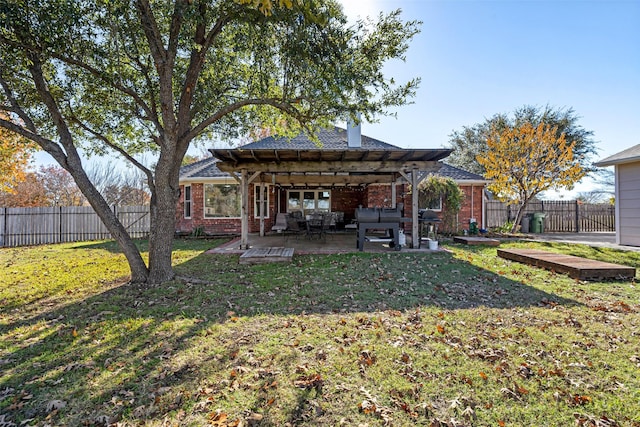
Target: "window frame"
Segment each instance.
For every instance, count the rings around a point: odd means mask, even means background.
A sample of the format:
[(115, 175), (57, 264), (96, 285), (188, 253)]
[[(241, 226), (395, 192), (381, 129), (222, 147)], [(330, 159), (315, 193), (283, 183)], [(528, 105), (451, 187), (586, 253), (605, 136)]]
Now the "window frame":
[(270, 190), (270, 185), (265, 183), (264, 186), (264, 192), (262, 196), (266, 198), (263, 200), (258, 200), (259, 193), (261, 186), (258, 182), (258, 184), (254, 184), (254, 199), (253, 214), (255, 219), (259, 219), (260, 217), (258, 214), (258, 205), (261, 202), (267, 204), (262, 206), (264, 207), (266, 214), (264, 217), (264, 220), (270, 218), (270, 196), (269, 198)]
[(442, 212), (443, 203), (442, 197), (440, 197), (436, 200), (438, 200), (438, 207), (435, 207), (425, 206), (425, 209), (430, 210), (436, 212)]
[[(295, 189), (287, 190), (287, 212), (290, 213), (298, 210), (303, 212), (303, 215), (308, 215), (312, 212), (331, 212), (331, 207), (332, 193), (330, 189), (317, 188), (319, 189)], [(297, 199), (299, 202), (299, 207), (293, 209), (288, 201), (291, 200), (290, 193), (292, 192), (297, 192), (301, 196)], [(305, 200), (312, 200), (305, 198), (305, 193), (314, 193), (313, 204), (314, 208), (305, 208)], [(328, 202), (328, 209), (319, 208), (319, 202), (325, 200)], [(328, 198), (325, 199), (320, 197), (323, 192), (328, 192)]]
[(183, 214), (185, 219), (191, 219), (192, 215), (192, 189), (191, 185), (184, 185), (183, 206)]
[[(240, 219), (242, 214), (242, 198), (240, 185), (235, 183), (203, 183), (203, 196), (202, 200), (203, 208), (203, 219)], [(236, 188), (238, 200), (237, 212), (238, 216), (209, 216), (207, 213), (207, 209), (212, 209), (207, 206), (207, 186), (220, 187), (230, 187), (232, 186)]]

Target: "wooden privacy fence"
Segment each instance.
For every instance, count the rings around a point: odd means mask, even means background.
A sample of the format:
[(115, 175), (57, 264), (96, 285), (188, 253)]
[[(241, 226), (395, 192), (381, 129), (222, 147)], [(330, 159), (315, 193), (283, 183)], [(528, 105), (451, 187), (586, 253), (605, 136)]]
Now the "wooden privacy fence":
[[(576, 201), (535, 201), (530, 203), (525, 211), (526, 214), (540, 212), (545, 213), (544, 226), (544, 232), (608, 232), (615, 231), (615, 206), (610, 204), (589, 204)], [(506, 222), (514, 220), (518, 209), (514, 206), (510, 206), (498, 201), (487, 201), (486, 207), (487, 211), (487, 228), (495, 228), (503, 226)]]
[[(0, 247), (11, 247), (68, 242), (110, 239), (111, 235), (98, 216), (91, 207), (83, 206), (65, 207), (6, 208), (0, 208)], [(149, 234), (150, 226), (149, 205), (144, 206), (113, 206), (113, 211), (133, 238), (145, 237)]]

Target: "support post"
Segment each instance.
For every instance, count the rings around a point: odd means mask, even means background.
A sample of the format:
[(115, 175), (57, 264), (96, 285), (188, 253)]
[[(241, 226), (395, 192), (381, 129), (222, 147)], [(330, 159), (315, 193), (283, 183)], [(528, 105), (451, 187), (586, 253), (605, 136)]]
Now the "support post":
[(391, 208), (396, 208), (397, 206), (397, 186), (395, 177), (394, 175), (391, 185)]
[(249, 249), (248, 239), (249, 213), (248, 204), (249, 196), (248, 191), (249, 187), (248, 172), (246, 169), (241, 169), (241, 188), (242, 186), (241, 195), (241, 236), (240, 249)]
[(420, 244), (419, 239), (420, 239), (419, 232), (419, 217), (418, 188), (419, 180), (418, 175), (418, 171), (415, 167), (411, 172), (412, 198), (412, 248), (419, 248)]
[(256, 205), (259, 205), (260, 213), (259, 222), (260, 220), (260, 236), (263, 237), (265, 236), (265, 222), (264, 220), (265, 214), (264, 210), (265, 204), (263, 199), (265, 195), (264, 192), (265, 186), (264, 182), (261, 181), (259, 187), (260, 196), (259, 194), (259, 200), (256, 201)]

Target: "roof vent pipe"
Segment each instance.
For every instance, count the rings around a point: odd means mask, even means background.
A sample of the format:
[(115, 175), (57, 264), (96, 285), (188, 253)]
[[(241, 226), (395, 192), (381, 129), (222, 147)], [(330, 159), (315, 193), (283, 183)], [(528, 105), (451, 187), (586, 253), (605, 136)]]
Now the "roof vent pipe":
[(356, 115), (358, 123), (356, 125), (350, 116), (347, 122), (347, 138), (348, 148), (361, 148), (362, 145), (361, 140), (361, 114), (357, 113)]

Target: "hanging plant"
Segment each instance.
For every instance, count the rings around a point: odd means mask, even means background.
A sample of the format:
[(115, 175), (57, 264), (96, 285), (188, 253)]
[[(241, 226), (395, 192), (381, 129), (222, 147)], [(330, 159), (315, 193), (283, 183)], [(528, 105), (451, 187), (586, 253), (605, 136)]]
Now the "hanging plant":
[(419, 208), (427, 208), (431, 206), (438, 206), (441, 202), (442, 212), (442, 229), (452, 232), (456, 231), (457, 227), (457, 215), (461, 208), (464, 194), (456, 182), (451, 178), (435, 175), (430, 175), (418, 185), (418, 198)]

